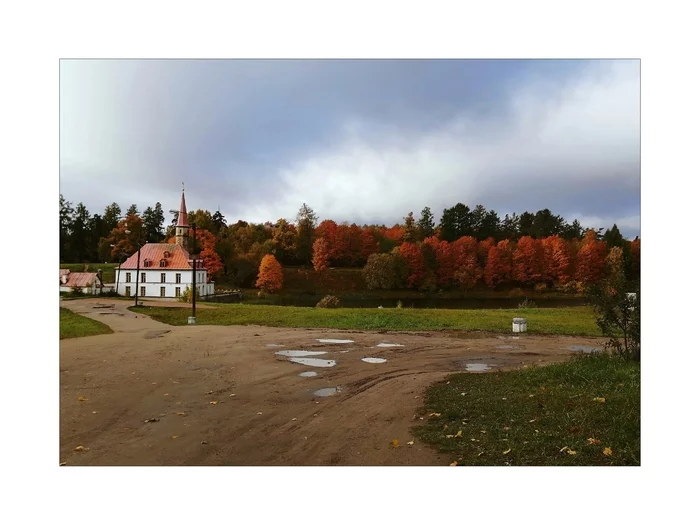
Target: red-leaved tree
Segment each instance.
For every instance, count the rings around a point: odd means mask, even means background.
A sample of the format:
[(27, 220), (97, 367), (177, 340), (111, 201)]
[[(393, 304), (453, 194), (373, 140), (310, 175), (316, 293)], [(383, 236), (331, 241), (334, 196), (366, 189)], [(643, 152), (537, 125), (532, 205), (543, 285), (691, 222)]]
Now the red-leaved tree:
[(281, 265), (273, 255), (268, 254), (263, 257), (259, 268), (258, 277), (255, 286), (268, 293), (273, 293), (280, 290), (283, 285), (283, 274)]
[(500, 284), (511, 281), (512, 252), (509, 241), (503, 240), (496, 245), (490, 248), (484, 273), (484, 279), (487, 285), (493, 288)]
[(459, 286), (464, 289), (473, 288), (482, 276), (482, 271), (478, 261), (478, 242), (473, 236), (462, 236), (451, 244), (455, 268), (454, 275), (454, 279)]
[(519, 239), (513, 254), (512, 271), (513, 279), (518, 281), (523, 284), (534, 284), (542, 280), (542, 248), (540, 243), (536, 240), (529, 236), (524, 236)]
[(322, 272), (328, 268), (329, 264), (329, 249), (327, 241), (322, 237), (316, 240), (313, 245), (313, 256), (312, 260), (314, 269), (317, 272)]
[(408, 276), (406, 282), (406, 287), (416, 289), (420, 287), (426, 275), (427, 268), (424, 260), (422, 251), (418, 245), (413, 243), (403, 242), (399, 248), (399, 254), (405, 262), (408, 268)]

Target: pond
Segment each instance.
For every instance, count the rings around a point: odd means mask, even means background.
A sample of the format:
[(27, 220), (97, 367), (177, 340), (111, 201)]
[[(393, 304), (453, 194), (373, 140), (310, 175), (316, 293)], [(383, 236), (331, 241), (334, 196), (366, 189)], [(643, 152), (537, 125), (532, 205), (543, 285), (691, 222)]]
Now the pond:
[[(481, 298), (477, 297), (469, 298), (442, 298), (438, 297), (422, 298), (393, 298), (387, 299), (379, 298), (345, 297), (340, 296), (340, 307), (357, 308), (396, 308), (397, 301), (401, 301), (403, 308), (475, 309), (514, 309), (524, 301), (524, 297), (497, 297)], [(277, 297), (268, 297), (264, 299), (244, 299), (243, 304), (268, 304), (288, 306), (314, 307), (322, 297), (314, 295), (290, 295)], [(535, 302), (538, 308), (553, 308), (583, 306), (587, 304), (587, 299), (583, 297), (529, 297), (528, 299)]]

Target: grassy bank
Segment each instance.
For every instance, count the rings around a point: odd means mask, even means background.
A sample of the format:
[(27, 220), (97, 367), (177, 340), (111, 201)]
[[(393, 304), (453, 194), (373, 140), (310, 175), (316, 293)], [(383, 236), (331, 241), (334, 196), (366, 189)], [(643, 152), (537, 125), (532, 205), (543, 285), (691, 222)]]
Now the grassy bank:
[(76, 314), (65, 308), (60, 308), (60, 317), (59, 321), (60, 333), (60, 339), (64, 339), (104, 334), (112, 333), (112, 331), (107, 325), (92, 319)]
[(428, 389), (423, 412), (425, 424), (414, 429), (415, 436), (449, 454), (459, 465), (542, 465), (546, 466), (567, 465), (640, 465), (640, 364), (606, 356), (589, 356), (575, 357), (568, 363), (511, 372), (454, 375)]
[[(513, 317), (526, 317), (528, 321), (528, 331), (533, 333), (548, 334), (602, 336), (596, 325), (592, 310), (587, 307), (544, 309), (461, 310), (433, 309), (383, 309), (349, 308), (327, 309), (260, 305), (224, 304), (212, 309), (201, 309), (197, 311), (197, 323), (217, 325), (257, 325), (283, 327), (308, 327), (371, 330), (478, 330), (498, 332), (511, 332)], [(132, 308), (159, 321), (173, 325), (186, 325), (190, 310), (177, 308), (149, 307)]]

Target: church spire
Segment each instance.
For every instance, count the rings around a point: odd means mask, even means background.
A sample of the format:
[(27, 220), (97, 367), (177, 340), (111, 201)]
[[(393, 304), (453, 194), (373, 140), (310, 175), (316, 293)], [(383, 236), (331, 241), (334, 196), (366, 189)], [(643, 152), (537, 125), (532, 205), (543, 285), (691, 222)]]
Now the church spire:
[(187, 212), (184, 191), (184, 182), (183, 184), (180, 208), (178, 214), (178, 219), (175, 230), (176, 230), (176, 243), (182, 247), (187, 248), (188, 233), (189, 227), (187, 216)]

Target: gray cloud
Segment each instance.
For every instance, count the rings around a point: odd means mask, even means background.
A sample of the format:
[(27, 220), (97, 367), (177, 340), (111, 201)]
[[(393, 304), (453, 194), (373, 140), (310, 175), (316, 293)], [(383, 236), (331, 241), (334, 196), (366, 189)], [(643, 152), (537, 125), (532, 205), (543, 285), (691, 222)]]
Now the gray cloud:
[(259, 221), (293, 218), (302, 202), (308, 202), (322, 218), (392, 224), (428, 205), (439, 219), (442, 209), (460, 201), (472, 206), (480, 203), (502, 214), (544, 208), (592, 226), (618, 224), (626, 236), (639, 234), (639, 62), (483, 61), (66, 61), (61, 63), (61, 191), (71, 202), (83, 201), (95, 213), (114, 200), (124, 207), (135, 201), (142, 209), (160, 200), (166, 209), (178, 204), (180, 182), (185, 180), (189, 208), (221, 209), (230, 222), (240, 219)]

